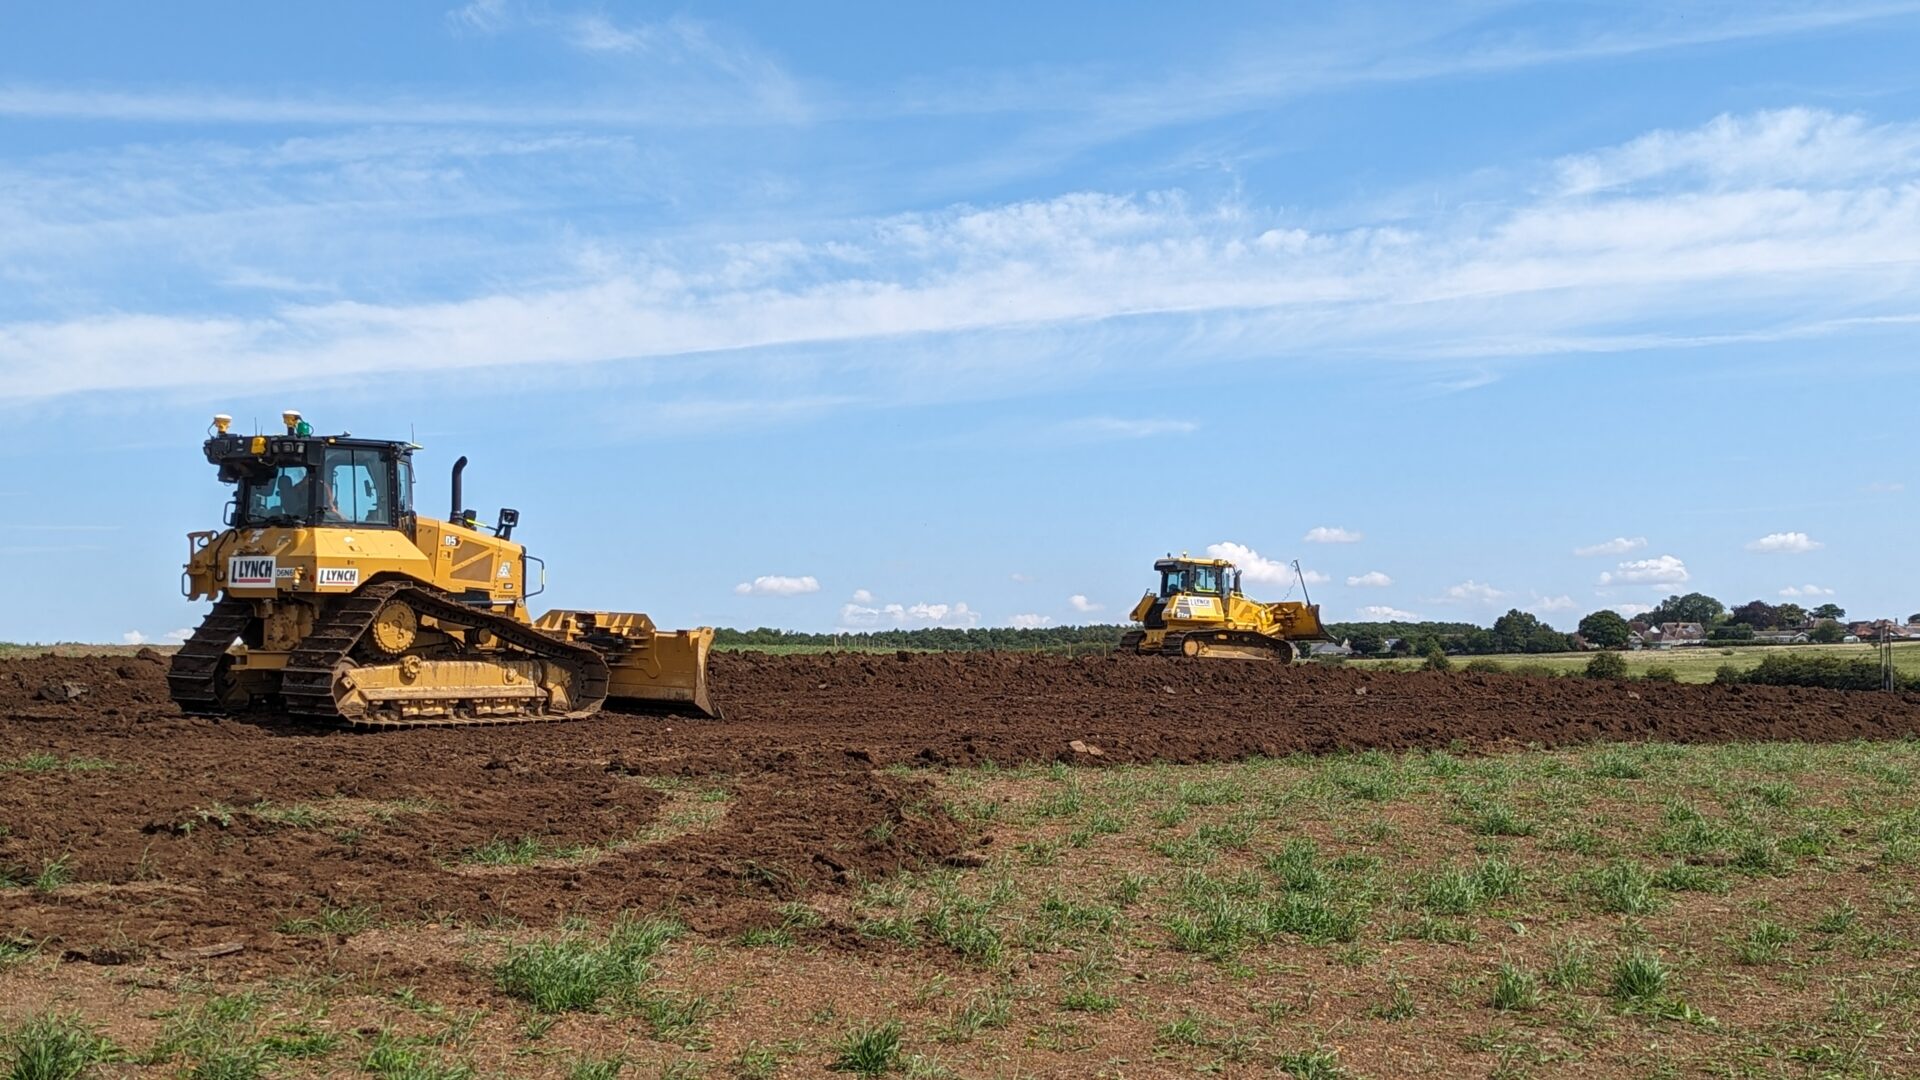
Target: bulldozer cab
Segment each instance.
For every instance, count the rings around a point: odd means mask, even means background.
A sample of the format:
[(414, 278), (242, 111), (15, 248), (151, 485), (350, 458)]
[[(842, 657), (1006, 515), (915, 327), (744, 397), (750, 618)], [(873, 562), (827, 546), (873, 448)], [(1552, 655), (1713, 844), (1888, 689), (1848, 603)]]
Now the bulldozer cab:
[(1239, 592), (1239, 573), (1229, 564), (1219, 561), (1171, 560), (1159, 560), (1154, 566), (1161, 574), (1160, 598), (1167, 599), (1181, 595), (1201, 595), (1226, 596)]
[(396, 528), (410, 530), (413, 522), (411, 446), (405, 443), (335, 437), (257, 436), (219, 435), (207, 441), (207, 458), (220, 469), (221, 479), (237, 485), (232, 524), (237, 528), (310, 527)]

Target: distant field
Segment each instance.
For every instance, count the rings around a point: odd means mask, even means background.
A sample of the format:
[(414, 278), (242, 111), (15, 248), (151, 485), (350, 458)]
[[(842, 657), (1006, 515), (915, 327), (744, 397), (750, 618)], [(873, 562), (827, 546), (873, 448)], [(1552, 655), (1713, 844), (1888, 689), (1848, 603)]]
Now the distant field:
[[(1680, 682), (1711, 683), (1718, 668), (1727, 664), (1742, 670), (1752, 669), (1769, 653), (1788, 652), (1798, 655), (1821, 654), (1849, 657), (1871, 657), (1877, 653), (1877, 646), (1861, 644), (1721, 648), (1715, 647), (1692, 647), (1666, 651), (1641, 651), (1623, 653), (1630, 675), (1644, 675), (1649, 668), (1672, 668)], [(1550, 668), (1559, 674), (1582, 671), (1593, 653), (1569, 653), (1565, 654), (1506, 654), (1484, 657), (1453, 657), (1456, 668), (1474, 660), (1490, 660), (1506, 666), (1529, 665)], [(1904, 675), (1920, 675), (1920, 643), (1895, 646), (1895, 666)], [(1359, 660), (1352, 664), (1384, 670), (1418, 668), (1420, 660)]]
[(164, 653), (171, 653), (177, 647), (173, 645), (119, 645), (95, 643), (20, 644), (0, 641), (0, 660), (37, 657), (47, 655), (70, 656), (132, 655), (144, 648), (154, 648)]

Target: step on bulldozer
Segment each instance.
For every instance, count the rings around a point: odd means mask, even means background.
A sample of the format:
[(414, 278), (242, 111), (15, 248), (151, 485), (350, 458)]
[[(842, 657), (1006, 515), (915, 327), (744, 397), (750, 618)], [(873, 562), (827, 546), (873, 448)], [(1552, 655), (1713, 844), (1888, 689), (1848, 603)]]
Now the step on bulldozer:
[[(1118, 648), (1120, 652), (1182, 657), (1248, 659), (1291, 662), (1301, 654), (1299, 642), (1330, 640), (1320, 620), (1319, 607), (1308, 600), (1262, 603), (1249, 599), (1241, 592), (1241, 572), (1228, 560), (1189, 557), (1184, 554), (1155, 561), (1154, 568), (1160, 575), (1159, 591), (1146, 593), (1129, 617), (1143, 627), (1125, 633)], [(1305, 598), (1305, 582), (1297, 561), (1293, 567)]]
[(415, 513), (411, 442), (317, 435), (299, 413), (288, 411), (283, 434), (231, 434), (231, 417), (217, 416), (203, 449), (222, 482), (236, 487), (224, 531), (191, 532), (182, 589), (189, 599), (213, 599), (211, 611), (173, 657), (168, 677), (171, 697), (186, 713), (213, 716), (276, 706), (295, 718), (364, 728), (566, 720), (592, 716), (609, 700), (717, 714), (709, 694), (707, 668), (713, 629), (662, 631), (644, 614), (555, 609), (534, 620), (527, 605), (544, 587), (545, 565), (512, 538), (519, 512), (503, 508), (494, 526), (483, 525), (462, 503), (463, 456), (453, 464), (451, 514), (444, 522)]

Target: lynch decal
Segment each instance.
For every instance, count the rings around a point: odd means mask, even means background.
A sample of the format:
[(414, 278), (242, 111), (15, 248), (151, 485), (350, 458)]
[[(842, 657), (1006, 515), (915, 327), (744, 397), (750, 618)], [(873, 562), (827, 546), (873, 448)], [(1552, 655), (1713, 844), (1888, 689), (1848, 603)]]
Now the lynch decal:
[(354, 587), (358, 585), (360, 572), (358, 568), (322, 567), (317, 570), (317, 585), (321, 587)]
[(274, 557), (241, 555), (229, 557), (228, 578), (227, 586), (237, 588), (273, 588), (276, 575), (276, 561)]

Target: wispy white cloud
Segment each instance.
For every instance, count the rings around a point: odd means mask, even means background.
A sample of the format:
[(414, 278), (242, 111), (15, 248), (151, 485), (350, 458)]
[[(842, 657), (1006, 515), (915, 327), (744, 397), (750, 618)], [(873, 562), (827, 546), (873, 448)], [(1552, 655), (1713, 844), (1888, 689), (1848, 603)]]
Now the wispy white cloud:
[(763, 575), (734, 586), (734, 593), (742, 595), (793, 596), (819, 592), (821, 585), (813, 575), (797, 576)]
[(1779, 596), (1793, 598), (1808, 598), (1829, 597), (1835, 595), (1834, 589), (1812, 584), (1796, 586), (1788, 586), (1779, 590)]
[(1654, 610), (1654, 605), (1634, 602), (1627, 602), (1613, 605), (1612, 609), (1627, 619), (1631, 619)]
[[(1818, 186), (1789, 164), (1777, 177), (1742, 172), (1722, 187), (1648, 190), (1639, 182), (1580, 193), (1524, 193), (1462, 213), (1333, 231), (1312, 231), (1283, 213), (1237, 203), (1198, 206), (1178, 191), (1124, 197), (1088, 192), (996, 207), (965, 207), (843, 223), (808, 241), (775, 235), (757, 243), (689, 241), (605, 261), (577, 276), (435, 302), (288, 299), (266, 305), (176, 315), (102, 308), (0, 323), (0, 399), (218, 384), (242, 364), (269, 388), (374, 372), (389, 376), (478, 368), (619, 363), (673, 380), (712, 368), (673, 360), (741, 353), (776, 363), (796, 349), (846, 348), (837, 370), (872, 372), (890, 391), (929, 374), (931, 364), (902, 371), (893, 352), (902, 342), (944, 342), (981, 358), (941, 366), (939, 386), (1008, 394), (1040, 360), (1088, 356), (1090, 344), (1174, 344), (1192, 360), (1303, 353), (1397, 360), (1605, 351), (1704, 342), (1721, 332), (1756, 336), (1850, 332), (1860, 318), (1907, 318), (1898, 311), (1830, 318), (1825, 305), (1886, 303), (1920, 288), (1920, 160), (1896, 177), (1858, 176), (1839, 186)], [(1178, 433), (1180, 418), (1096, 418), (1108, 438)], [(1783, 322), (1773, 297), (1789, 277), (1810, 319)], [(822, 410), (852, 406), (854, 397), (801, 385), (799, 394)], [(1767, 141), (1773, 128), (1756, 120), (1715, 137)], [(1848, 138), (1900, 145), (1901, 131), (1852, 127)], [(338, 230), (339, 213), (316, 216), (313, 230)], [(1846, 126), (1847, 118), (1817, 114), (1805, 123)], [(711, 406), (747, 397), (728, 385)], [(884, 339), (885, 357), (857, 351)], [(1095, 359), (1076, 369), (1082, 379), (1101, 368)], [(1643, 330), (1616, 329), (1630, 315)]]
[(859, 588), (852, 593), (850, 598), (853, 603), (860, 604), (871, 604), (875, 599), (874, 595), (870, 590), (863, 588)]
[(1556, 166), (1564, 192), (1579, 196), (1652, 181), (1686, 180), (1713, 190), (1777, 184), (1828, 186), (1861, 178), (1892, 178), (1910, 174), (1920, 147), (1920, 124), (1870, 124), (1860, 117), (1840, 116), (1809, 108), (1790, 108), (1739, 116), (1723, 114), (1698, 128), (1654, 131), (1613, 149), (1563, 158)]
[(1393, 584), (1392, 577), (1380, 571), (1370, 571), (1363, 574), (1347, 577), (1346, 584), (1351, 587), (1387, 587)]
[(1304, 542), (1326, 544), (1345, 544), (1358, 543), (1364, 538), (1364, 534), (1341, 527), (1318, 526), (1309, 530), (1303, 538)]
[(1053, 624), (1055, 620), (1049, 616), (1031, 613), (1012, 615), (1009, 620), (1009, 626), (1020, 629), (1032, 629), (1043, 628)]
[(1532, 603), (1527, 610), (1537, 614), (1545, 614), (1572, 611), (1576, 608), (1576, 603), (1572, 597), (1567, 595), (1544, 596), (1535, 592)]
[(513, 16), (506, 0), (468, 0), (470, 1), (448, 11), (445, 16), (448, 25), (460, 30), (486, 34), (498, 33), (511, 22)]
[(1507, 597), (1507, 593), (1489, 584), (1470, 579), (1464, 582), (1448, 587), (1440, 597), (1436, 598), (1440, 602), (1473, 604), (1485, 606), (1495, 604)]
[(1079, 441), (1094, 441), (1106, 439), (1138, 439), (1166, 435), (1190, 434), (1200, 427), (1195, 421), (1151, 418), (1130, 419), (1111, 417), (1086, 417), (1062, 422), (1054, 427), (1054, 432), (1067, 439)]
[(1420, 621), (1422, 617), (1414, 613), (1386, 605), (1369, 605), (1359, 609), (1361, 615), (1364, 619), (1372, 621), (1402, 621), (1407, 622)]
[(1574, 549), (1574, 555), (1579, 557), (1618, 556), (1646, 547), (1648, 542), (1645, 537), (1618, 537), (1607, 541)]
[(1068, 598), (1069, 605), (1077, 612), (1085, 614), (1103, 610), (1104, 605), (1090, 600), (1087, 596), (1080, 594), (1074, 594)]
[(1871, 494), (1892, 494), (1904, 492), (1906, 488), (1905, 483), (1894, 481), (1876, 481), (1866, 485), (1864, 490)]
[(1663, 555), (1650, 559), (1621, 562), (1615, 571), (1602, 572), (1597, 583), (1603, 587), (1622, 585), (1673, 585), (1684, 584), (1692, 578), (1683, 560), (1671, 555)]

